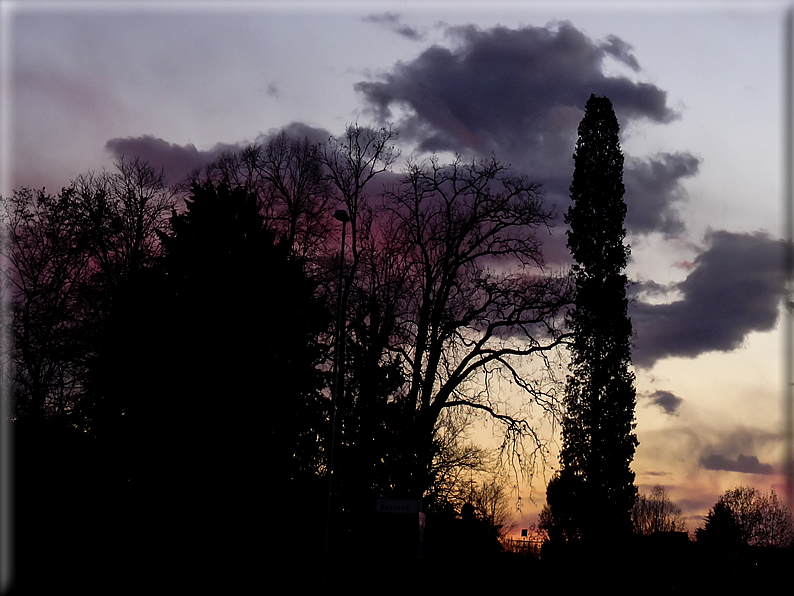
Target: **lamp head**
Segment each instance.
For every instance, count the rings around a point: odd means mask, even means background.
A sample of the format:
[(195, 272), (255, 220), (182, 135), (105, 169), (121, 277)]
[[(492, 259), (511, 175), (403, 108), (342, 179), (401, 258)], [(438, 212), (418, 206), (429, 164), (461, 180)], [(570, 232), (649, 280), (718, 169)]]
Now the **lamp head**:
[(334, 218), (341, 222), (346, 222), (350, 221), (349, 215), (347, 211), (343, 209), (337, 209), (334, 214)]

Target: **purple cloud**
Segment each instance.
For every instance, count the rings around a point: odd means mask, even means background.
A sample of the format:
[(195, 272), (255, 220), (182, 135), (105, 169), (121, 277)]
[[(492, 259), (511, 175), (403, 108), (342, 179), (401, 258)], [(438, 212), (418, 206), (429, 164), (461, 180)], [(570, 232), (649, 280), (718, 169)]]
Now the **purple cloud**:
[(666, 93), (654, 85), (634, 82), (624, 77), (609, 77), (603, 74), (603, 60), (609, 55), (636, 70), (639, 66), (626, 43), (612, 35), (605, 44), (593, 41), (567, 21), (556, 26), (510, 29), (500, 26), (484, 31), (472, 25), (448, 28), (447, 32), (458, 44), (451, 49), (433, 45), (411, 62), (398, 62), (381, 81), (364, 81), (355, 85), (379, 121), (394, 119), (393, 107), (407, 108), (410, 112), (395, 123), (407, 139), (415, 141), (425, 151), (468, 150), (526, 155), (529, 163), (550, 155), (556, 160), (570, 158), (584, 103), (591, 93), (609, 96), (622, 122), (644, 119), (665, 123), (678, 116), (666, 103)]
[[(433, 45), (412, 61), (398, 63), (379, 81), (362, 81), (355, 86), (381, 124), (394, 119), (402, 140), (416, 143), (420, 151), (436, 152), (451, 151), (496, 156), (517, 170), (542, 179), (548, 200), (557, 204), (560, 215), (566, 210), (573, 165), (572, 155), (585, 100), (593, 93), (609, 96), (623, 128), (640, 119), (664, 124), (679, 116), (667, 104), (666, 92), (656, 86), (604, 74), (604, 62), (609, 56), (636, 71), (641, 68), (628, 43), (613, 35), (603, 42), (592, 40), (568, 22), (542, 27), (480, 29), (472, 25), (447, 28), (447, 33), (454, 43), (451, 48)], [(673, 204), (686, 198), (680, 180), (697, 174), (699, 160), (685, 151), (641, 159), (627, 159), (625, 167), (626, 201), (628, 206), (627, 231), (642, 234), (660, 231), (669, 236), (680, 234), (685, 228)], [(380, 22), (397, 22), (397, 15), (380, 15)]]
[[(150, 135), (144, 135), (136, 137), (116, 138), (108, 140), (104, 148), (117, 158), (123, 156), (131, 158), (137, 157), (158, 168), (162, 167), (165, 171), (167, 183), (172, 184), (182, 182), (195, 171), (202, 168), (215, 161), (223, 152), (238, 151), (244, 148), (248, 143), (242, 142), (230, 144), (218, 143), (208, 150), (199, 150), (192, 144), (178, 145)], [(312, 127), (301, 122), (293, 122), (277, 130), (273, 130), (266, 134), (260, 134), (254, 142), (264, 143), (283, 130), (291, 137), (299, 139), (308, 138), (310, 142), (317, 143), (327, 141), (330, 135), (326, 129)]]
[(724, 231), (712, 231), (706, 237), (707, 248), (694, 259), (693, 268), (684, 281), (673, 285), (668, 289), (680, 291), (683, 299), (667, 304), (650, 304), (637, 299), (630, 304), (630, 314), (636, 335), (633, 363), (643, 368), (649, 368), (660, 359), (668, 357), (695, 357), (703, 353), (714, 351), (727, 352), (738, 348), (749, 332), (772, 330), (778, 319), (780, 302), (785, 297), (784, 241), (775, 239), (765, 233), (735, 233)]
[(627, 207), (625, 226), (628, 231), (639, 234), (646, 234), (658, 231), (669, 237), (680, 235), (686, 227), (674, 207), (674, 203), (684, 201), (686, 197), (686, 193), (681, 184), (681, 179), (695, 176), (699, 168), (700, 160), (686, 151), (675, 153), (663, 153), (653, 157), (644, 159), (628, 158), (624, 166), (624, 182), (626, 189), (625, 200)]
[(677, 415), (679, 406), (683, 401), (683, 399), (668, 391), (660, 390), (656, 390), (648, 396), (653, 404), (660, 407), (669, 415)]
[(713, 454), (699, 460), (700, 465), (705, 469), (719, 471), (728, 471), (752, 474), (760, 474), (769, 475), (774, 473), (773, 465), (761, 463), (757, 456), (746, 456), (740, 453), (736, 460), (729, 459), (723, 455)]
[(151, 135), (145, 135), (137, 137), (115, 138), (106, 141), (105, 148), (115, 157), (139, 158), (158, 168), (162, 167), (166, 175), (166, 179), (169, 184), (180, 182), (190, 175), (194, 170), (199, 169), (215, 160), (224, 150), (228, 150), (230, 146), (217, 145), (209, 151), (199, 151), (193, 144), (181, 145), (171, 143)]
[(401, 22), (399, 14), (390, 12), (383, 12), (369, 15), (363, 18), (362, 21), (382, 25), (394, 32), (410, 40), (421, 40), (424, 36), (415, 28)]

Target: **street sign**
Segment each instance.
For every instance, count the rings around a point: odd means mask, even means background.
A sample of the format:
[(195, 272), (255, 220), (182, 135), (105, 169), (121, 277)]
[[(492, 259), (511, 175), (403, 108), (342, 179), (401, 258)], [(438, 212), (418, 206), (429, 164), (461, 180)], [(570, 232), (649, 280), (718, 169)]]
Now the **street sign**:
[(376, 512), (381, 513), (390, 513), (405, 514), (420, 513), (422, 503), (420, 499), (400, 499), (380, 498), (376, 500)]

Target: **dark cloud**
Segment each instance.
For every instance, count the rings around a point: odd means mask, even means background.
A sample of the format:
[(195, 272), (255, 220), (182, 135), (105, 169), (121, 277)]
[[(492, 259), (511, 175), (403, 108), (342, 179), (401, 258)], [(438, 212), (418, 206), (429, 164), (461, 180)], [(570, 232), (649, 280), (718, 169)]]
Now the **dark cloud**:
[(660, 390), (656, 390), (648, 396), (653, 404), (660, 407), (669, 415), (677, 415), (679, 406), (683, 401), (683, 399), (668, 391)]
[(105, 148), (115, 157), (139, 158), (158, 168), (162, 167), (166, 175), (166, 179), (169, 184), (180, 182), (194, 171), (212, 162), (225, 150), (231, 146), (217, 145), (212, 149), (207, 151), (200, 151), (192, 144), (180, 145), (171, 143), (151, 135), (144, 135), (137, 137), (115, 138), (106, 141)]
[(638, 367), (649, 368), (658, 360), (666, 357), (693, 357), (709, 351), (730, 351), (739, 348), (747, 334), (754, 331), (768, 331), (773, 329), (778, 318), (780, 301), (785, 296), (784, 242), (773, 238), (765, 233), (735, 233), (724, 231), (711, 231), (706, 237), (707, 248), (694, 259), (693, 268), (684, 281), (672, 285), (667, 288), (681, 293), (681, 300), (665, 304), (650, 304), (641, 300), (634, 300), (630, 306), (630, 313), (636, 334), (633, 361)]
[(638, 234), (647, 234), (655, 231), (660, 232), (669, 237), (680, 235), (686, 227), (672, 204), (686, 199), (686, 194), (680, 180), (697, 175), (700, 160), (686, 151), (672, 154), (663, 153), (651, 158), (643, 159), (627, 158), (624, 167), (625, 201), (627, 205), (627, 213), (625, 223), (628, 232)]
[(781, 434), (767, 430), (740, 426), (728, 430), (720, 429), (713, 441), (699, 449), (701, 456), (698, 460), (699, 465), (704, 469), (729, 471), (754, 474), (775, 474), (774, 467), (770, 464), (760, 462), (757, 456), (744, 454), (751, 453), (767, 452), (770, 447), (779, 445), (782, 438)]
[(327, 129), (315, 127), (302, 122), (293, 122), (279, 129), (272, 129), (265, 135), (261, 135), (257, 137), (256, 142), (261, 143), (266, 142), (271, 138), (283, 131), (291, 138), (302, 139), (306, 138), (311, 143), (322, 143), (327, 142), (331, 134)]
[[(165, 170), (167, 184), (180, 183), (195, 171), (213, 162), (224, 152), (241, 150), (249, 142), (241, 142), (229, 144), (218, 143), (208, 150), (199, 150), (193, 144), (179, 145), (148, 134), (136, 137), (114, 138), (106, 142), (105, 147), (115, 158), (123, 157), (132, 158), (138, 157), (156, 167)], [(310, 142), (317, 143), (327, 141), (330, 135), (329, 131), (299, 122), (293, 122), (280, 129), (274, 129), (265, 134), (261, 134), (256, 138), (255, 143), (265, 143), (282, 130), (292, 137), (300, 139), (307, 137)]]
[[(472, 25), (446, 28), (452, 47), (431, 46), (410, 62), (399, 62), (379, 81), (364, 81), (355, 85), (378, 122), (393, 121), (403, 141), (415, 143), (420, 152), (450, 151), (486, 155), (493, 153), (516, 170), (542, 179), (548, 200), (556, 204), (559, 216), (567, 210), (570, 180), (573, 172), (573, 152), (585, 102), (592, 93), (609, 96), (623, 129), (641, 119), (665, 124), (678, 116), (667, 104), (666, 92), (654, 85), (635, 82), (621, 76), (605, 76), (604, 65), (606, 58), (617, 60), (637, 72), (641, 67), (626, 41), (611, 35), (603, 42), (593, 41), (568, 22), (542, 27), (480, 29)], [(639, 159), (627, 159), (625, 173), (628, 232), (642, 234), (659, 231), (671, 237), (685, 230), (674, 204), (686, 198), (680, 180), (698, 173), (698, 159), (684, 152)], [(397, 14), (377, 15), (378, 22), (398, 23)]]
[(654, 296), (666, 296), (675, 290), (677, 284), (660, 284), (652, 280), (645, 280), (643, 281), (636, 281), (629, 284), (627, 288), (627, 294), (630, 299), (637, 299), (640, 295), (644, 298)]
[(369, 22), (385, 26), (395, 33), (412, 40), (421, 40), (424, 36), (416, 29), (400, 22), (400, 15), (396, 13), (388, 12), (368, 15), (362, 19), (365, 22)]
[(607, 53), (628, 66), (636, 72), (640, 70), (640, 66), (635, 56), (631, 53), (632, 47), (624, 41), (616, 36), (610, 35), (600, 47)]
[(613, 36), (605, 43), (594, 42), (568, 22), (556, 26), (509, 29), (504, 27), (482, 30), (472, 25), (448, 28), (447, 32), (456, 44), (452, 49), (434, 45), (410, 62), (398, 62), (382, 81), (362, 81), (355, 86), (380, 121), (395, 119), (394, 108), (408, 108), (396, 123), (405, 138), (416, 142), (423, 151), (475, 151), (508, 155), (510, 160), (520, 159), (527, 164), (556, 163), (558, 168), (570, 160), (578, 124), (582, 117), (584, 104), (591, 93), (609, 96), (624, 123), (642, 118), (665, 123), (677, 116), (666, 104), (666, 92), (653, 85), (633, 82), (624, 77), (607, 77), (602, 73), (605, 56), (611, 56), (637, 70), (638, 65), (625, 42)]
[[(678, 204), (687, 200), (687, 193), (682, 184), (683, 180), (697, 175), (701, 160), (688, 152), (662, 153), (642, 159), (627, 157), (624, 166), (624, 181), (626, 192), (624, 197), (627, 207), (625, 226), (628, 234), (645, 235), (658, 232), (669, 238), (681, 236), (685, 231), (685, 225), (677, 208)], [(558, 214), (564, 213), (570, 205), (569, 188), (571, 177), (573, 173), (573, 164), (571, 159), (570, 170), (566, 175), (551, 177), (543, 177), (547, 197), (556, 201)]]
[(700, 465), (706, 470), (728, 471), (752, 474), (761, 474), (768, 475), (774, 473), (773, 465), (761, 463), (757, 456), (746, 456), (740, 453), (735, 461), (723, 455), (713, 454), (699, 459)]

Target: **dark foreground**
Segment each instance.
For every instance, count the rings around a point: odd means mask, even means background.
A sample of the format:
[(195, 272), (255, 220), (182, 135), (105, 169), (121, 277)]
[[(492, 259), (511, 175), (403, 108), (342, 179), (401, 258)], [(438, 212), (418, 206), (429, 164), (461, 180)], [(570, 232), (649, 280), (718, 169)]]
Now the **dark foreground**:
[[(323, 510), (322, 485), (289, 492), (267, 484), (267, 476), (252, 475), (251, 482), (199, 476), (187, 483), (149, 482), (134, 486), (108, 471), (114, 464), (87, 444), (85, 452), (61, 448), (54, 442), (18, 439), (14, 493), (15, 544), (13, 593), (24, 594), (191, 594), (322, 593), (322, 562)], [(550, 594), (606, 593), (611, 594), (742, 594), (790, 588), (794, 557), (793, 549), (728, 548), (691, 542), (683, 535), (657, 536), (616, 545), (545, 547), (540, 557), (500, 551), (496, 542), (462, 521), (427, 516), (420, 556), (417, 525), (404, 526), (374, 513), (352, 524), (338, 519), (329, 559), (328, 594), (469, 594), (531, 592)], [(174, 477), (179, 477), (179, 461), (173, 461)]]

